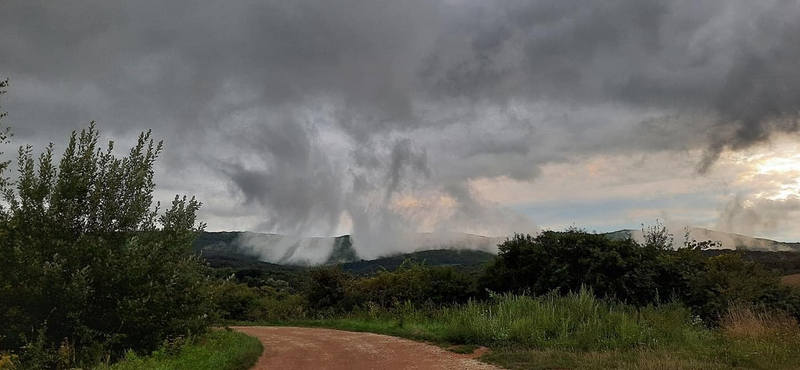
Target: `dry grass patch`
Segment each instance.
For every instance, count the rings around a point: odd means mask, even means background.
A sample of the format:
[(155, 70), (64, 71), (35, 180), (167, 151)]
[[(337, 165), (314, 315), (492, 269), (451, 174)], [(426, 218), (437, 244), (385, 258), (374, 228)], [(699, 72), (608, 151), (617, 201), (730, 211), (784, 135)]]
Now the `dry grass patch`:
[(737, 339), (749, 339), (782, 338), (789, 336), (798, 336), (800, 332), (798, 328), (798, 323), (796, 319), (782, 312), (770, 311), (748, 305), (738, 304), (732, 304), (722, 321), (722, 327), (724, 331), (729, 337)]
[(678, 352), (645, 350), (623, 351), (594, 351), (586, 352), (554, 349), (544, 350), (530, 350), (508, 349), (489, 354), (480, 359), (512, 370), (577, 369), (598, 369), (641, 370), (715, 370), (732, 369), (730, 365), (699, 360)]
[(800, 274), (793, 274), (795, 275), (790, 275), (784, 276), (781, 280), (781, 282), (785, 285), (791, 286), (800, 287)]

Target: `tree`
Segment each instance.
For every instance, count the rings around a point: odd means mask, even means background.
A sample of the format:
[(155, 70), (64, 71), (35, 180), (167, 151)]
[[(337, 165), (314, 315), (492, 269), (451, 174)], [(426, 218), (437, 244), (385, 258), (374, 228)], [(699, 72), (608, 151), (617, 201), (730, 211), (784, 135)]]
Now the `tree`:
[(613, 240), (601, 234), (594, 234), (579, 230), (572, 229), (564, 232), (545, 231), (535, 237), (528, 235), (516, 235), (499, 246), (499, 254), (487, 268), (482, 279), (484, 287), (494, 291), (529, 292), (535, 294), (544, 294), (554, 290), (561, 293), (576, 292), (583, 287), (591, 288), (598, 296), (615, 298), (624, 302), (639, 305), (657, 301), (659, 292), (656, 282), (658, 249), (642, 247), (631, 239)]
[(213, 319), (209, 285), (202, 260), (189, 252), (194, 238), (205, 226), (195, 220), (200, 203), (193, 198), (176, 196), (168, 210), (159, 213), (159, 204), (153, 206), (154, 176), (153, 166), (162, 148), (162, 142), (155, 143), (150, 132), (140, 134), (136, 145), (122, 158), (113, 155), (114, 143), (110, 141), (104, 150), (98, 146), (99, 132), (92, 123), (88, 129), (73, 133), (59, 163), (54, 162), (54, 147), (52, 143), (36, 157), (31, 146), (18, 148), (18, 177), (13, 183), (4, 178), (8, 163), (0, 168), (0, 188), (5, 205), (0, 214), (0, 320), (0, 351), (16, 351), (26, 368), (47, 368), (79, 365), (88, 366), (127, 350), (146, 351), (154, 349), (167, 338), (202, 332)]
[(780, 283), (781, 274), (776, 271), (771, 271), (759, 264), (742, 258), (743, 253), (739, 251), (708, 258), (705, 267), (691, 278), (688, 291), (685, 295), (684, 301), (693, 309), (694, 313), (706, 321), (714, 323), (721, 319), (727, 312), (730, 304), (738, 304), (762, 306), (768, 309), (783, 311), (800, 319), (800, 292), (792, 287), (785, 286)]
[[(5, 188), (7, 185), (7, 179), (2, 175), (7, 169), (11, 162), (9, 161), (0, 161), (0, 188)], [(10, 136), (10, 130), (7, 126), (5, 129), (0, 129), (0, 145), (7, 144)], [(0, 97), (6, 93), (6, 88), (8, 87), (9, 81), (8, 79), (0, 82)], [(0, 105), (0, 122), (7, 114), (7, 112), (3, 112)], [(3, 151), (0, 151), (0, 155), (4, 154)], [(0, 213), (2, 210), (2, 206), (0, 206)]]
[(314, 268), (310, 272), (311, 283), (308, 294), (308, 300), (311, 307), (315, 309), (323, 309), (348, 310), (352, 308), (352, 290), (354, 277), (348, 272), (343, 270), (340, 265)]

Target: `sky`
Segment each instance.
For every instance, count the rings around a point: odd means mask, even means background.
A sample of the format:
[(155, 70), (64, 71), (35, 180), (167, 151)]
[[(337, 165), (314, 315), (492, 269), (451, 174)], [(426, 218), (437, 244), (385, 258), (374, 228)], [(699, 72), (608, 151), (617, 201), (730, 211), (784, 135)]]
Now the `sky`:
[(176, 194), (195, 195), (204, 204), (199, 216), (211, 230), (243, 230), (314, 236), (352, 234), (358, 244), (377, 245), (409, 232), (455, 231), (494, 236), (574, 226), (600, 231), (634, 228), (659, 220), (787, 241), (800, 241), (800, 4), (795, 0), (528, 0), (385, 0), (69, 1), (5, 0), (0, 3), (0, 78), (10, 78), (10, 86), (0, 102), (14, 136), (11, 146), (30, 144), (41, 150), (50, 141), (62, 150), (69, 133), (95, 121), (105, 140), (114, 140), (119, 148), (131, 145), (140, 131), (151, 129), (166, 146), (156, 166), (157, 200), (168, 201)]

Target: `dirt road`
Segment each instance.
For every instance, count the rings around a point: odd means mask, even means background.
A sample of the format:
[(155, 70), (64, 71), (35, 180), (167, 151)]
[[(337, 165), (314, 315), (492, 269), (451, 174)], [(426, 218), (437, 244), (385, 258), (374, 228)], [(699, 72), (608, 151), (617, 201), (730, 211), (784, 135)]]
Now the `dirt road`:
[(499, 368), (471, 359), (472, 355), (462, 355), (450, 352), (435, 346), (394, 337), (367, 333), (359, 333), (326, 329), (285, 327), (234, 327), (234, 329), (260, 339), (266, 349), (253, 370), (328, 369), (362, 370), (366, 369), (465, 370), (496, 370)]

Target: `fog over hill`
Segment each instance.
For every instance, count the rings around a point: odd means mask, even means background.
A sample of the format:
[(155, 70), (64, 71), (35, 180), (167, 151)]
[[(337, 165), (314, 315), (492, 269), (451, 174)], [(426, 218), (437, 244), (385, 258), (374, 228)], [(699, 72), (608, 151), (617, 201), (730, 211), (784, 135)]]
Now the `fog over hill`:
[(233, 253), (254, 257), (261, 261), (281, 264), (300, 265), (314, 265), (330, 263), (347, 262), (369, 259), (404, 253), (429, 250), (453, 249), (482, 251), (497, 254), (497, 245), (504, 241), (506, 237), (491, 237), (462, 233), (418, 233), (409, 235), (399, 243), (393, 242), (395, 249), (378, 256), (362, 256), (353, 247), (350, 235), (334, 237), (303, 237), (265, 233), (243, 232), (204, 232), (195, 243), (195, 249), (206, 254)]
[[(800, 251), (800, 243), (783, 242), (761, 238), (756, 238), (744, 235), (734, 233), (730, 233), (695, 227), (689, 228), (688, 239), (700, 241), (710, 240), (720, 242), (722, 249), (762, 251)], [(607, 234), (613, 238), (625, 238), (630, 237), (640, 242), (643, 241), (642, 231), (626, 229)], [(677, 231), (674, 235), (674, 240), (673, 247), (679, 247), (685, 242), (684, 232), (679, 233)]]
[[(202, 251), (207, 255), (232, 254), (241, 255), (267, 262), (288, 265), (314, 265), (365, 260), (412, 252), (449, 249), (482, 251), (497, 254), (497, 245), (505, 241), (506, 237), (491, 237), (462, 233), (414, 233), (398, 242), (393, 242), (394, 250), (387, 250), (386, 254), (377, 256), (361, 256), (353, 246), (351, 236), (347, 235), (335, 237), (303, 237), (265, 233), (243, 232), (207, 232), (202, 234), (195, 244), (195, 250)], [(758, 251), (800, 251), (800, 243), (790, 243), (752, 237), (700, 228), (690, 228), (689, 238), (700, 241), (707, 240), (719, 241), (722, 249), (738, 249)], [(606, 234), (612, 238), (631, 238), (642, 242), (642, 231), (626, 229)], [(675, 247), (682, 245), (685, 236), (676, 234), (674, 240)]]

